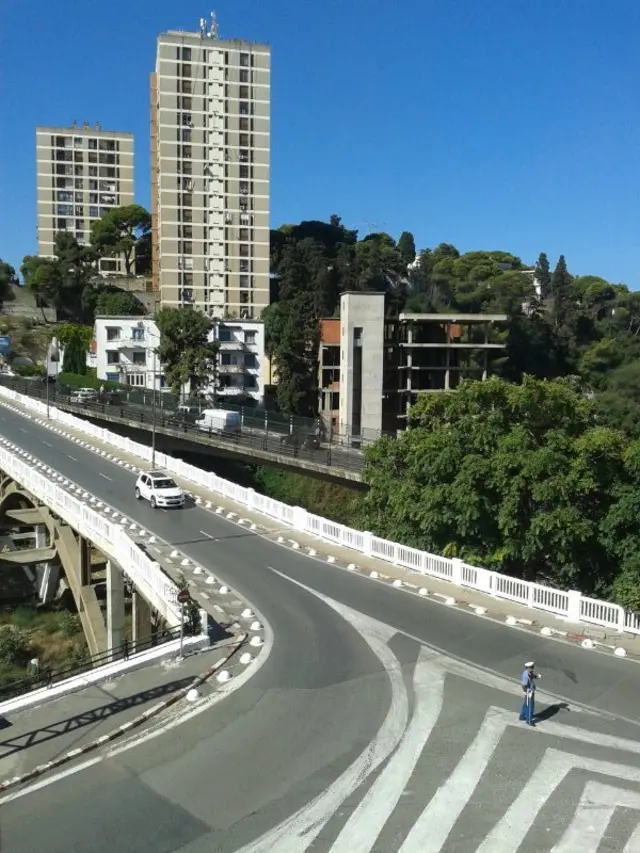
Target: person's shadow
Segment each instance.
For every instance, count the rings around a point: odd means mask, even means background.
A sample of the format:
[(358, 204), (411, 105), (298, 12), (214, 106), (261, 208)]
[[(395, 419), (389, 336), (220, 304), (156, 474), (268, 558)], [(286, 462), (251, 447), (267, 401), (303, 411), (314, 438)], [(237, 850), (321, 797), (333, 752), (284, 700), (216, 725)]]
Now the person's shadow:
[(559, 702), (547, 706), (535, 715), (536, 722), (541, 723), (549, 720), (556, 716), (560, 711), (570, 711), (569, 705), (565, 702)]

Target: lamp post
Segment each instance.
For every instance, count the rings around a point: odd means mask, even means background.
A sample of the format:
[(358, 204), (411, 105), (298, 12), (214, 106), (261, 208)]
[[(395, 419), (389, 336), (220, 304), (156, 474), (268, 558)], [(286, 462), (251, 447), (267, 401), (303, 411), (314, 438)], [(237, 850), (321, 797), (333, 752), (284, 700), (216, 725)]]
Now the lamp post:
[(153, 350), (153, 386), (152, 395), (153, 393), (152, 402), (152, 457), (151, 461), (152, 469), (156, 468), (155, 467), (156, 441), (156, 391), (157, 351), (155, 347)]
[(47, 347), (46, 356), (46, 373), (45, 377), (46, 391), (46, 415), (47, 419), (50, 419), (50, 392), (49, 388), (50, 382), (50, 364), (59, 362), (59, 354), (57, 349), (51, 341)]

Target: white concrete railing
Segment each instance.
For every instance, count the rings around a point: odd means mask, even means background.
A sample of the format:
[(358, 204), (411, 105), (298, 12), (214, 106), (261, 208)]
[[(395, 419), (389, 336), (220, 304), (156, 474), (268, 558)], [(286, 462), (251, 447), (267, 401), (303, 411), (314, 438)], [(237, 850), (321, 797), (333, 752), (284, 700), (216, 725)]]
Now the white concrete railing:
[[(640, 613), (626, 612), (620, 605), (585, 597), (577, 590), (565, 591), (522, 580), (466, 563), (460, 559), (443, 557), (379, 538), (370, 533), (356, 530), (312, 514), (300, 507), (293, 507), (265, 496), (165, 454), (156, 452), (156, 465), (193, 483), (277, 520), (283, 524), (330, 542), (423, 574), (446, 580), (459, 587), (473, 589), (494, 597), (513, 601), (534, 609), (553, 613), (574, 623), (588, 623), (640, 635)], [(50, 406), (51, 419), (146, 461), (151, 462), (151, 448)], [(46, 406), (41, 402), (0, 385), (0, 396), (17, 402), (41, 416), (46, 416)]]
[(177, 602), (177, 587), (163, 572), (159, 564), (151, 560), (125, 532), (124, 526), (106, 518), (83, 501), (73, 496), (69, 491), (41, 472), (24, 450), (25, 459), (9, 448), (0, 444), (0, 468), (21, 486), (44, 503), (79, 533), (91, 541), (109, 558), (114, 559), (146, 599), (167, 621), (172, 628), (180, 623), (180, 607)]

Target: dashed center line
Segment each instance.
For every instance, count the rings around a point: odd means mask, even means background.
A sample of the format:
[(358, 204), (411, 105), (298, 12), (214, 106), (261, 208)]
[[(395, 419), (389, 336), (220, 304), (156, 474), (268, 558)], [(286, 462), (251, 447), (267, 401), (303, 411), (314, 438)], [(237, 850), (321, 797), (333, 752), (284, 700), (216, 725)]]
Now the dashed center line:
[(99, 476), (107, 480), (112, 481), (112, 479), (106, 475), (101, 472), (98, 472)]
[(205, 532), (207, 531), (200, 530), (199, 532), (206, 537), (213, 540), (215, 537), (209, 533)]
[(52, 445), (48, 442), (44, 440), (41, 442), (52, 449)]
[(76, 462), (78, 461), (77, 458), (69, 454), (65, 454), (67, 455), (67, 457)]

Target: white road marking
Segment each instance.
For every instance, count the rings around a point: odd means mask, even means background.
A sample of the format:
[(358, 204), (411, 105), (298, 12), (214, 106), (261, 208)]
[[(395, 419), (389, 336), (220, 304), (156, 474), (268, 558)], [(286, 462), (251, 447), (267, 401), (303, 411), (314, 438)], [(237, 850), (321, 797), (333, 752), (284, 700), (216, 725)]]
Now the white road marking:
[(349, 796), (392, 754), (400, 741), (407, 724), (408, 714), (408, 699), (401, 668), (399, 662), (386, 643), (395, 631), (322, 595), (272, 568), (267, 567), (277, 574), (306, 590), (324, 601), (352, 624), (365, 640), (383, 666), (391, 683), (391, 702), (386, 718), (374, 739), (342, 775), (312, 801), (258, 839), (242, 848), (238, 853), (271, 853), (276, 850), (280, 853), (305, 853), (322, 831), (326, 824)]
[(432, 663), (432, 654), (422, 646), (415, 668), (413, 681), (416, 699), (415, 711), (398, 748), (383, 771), (356, 808), (331, 848), (330, 853), (369, 853), (399, 801), (441, 713), (444, 697), (444, 672)]
[(624, 849), (623, 853), (637, 853), (640, 848), (640, 824), (634, 831), (628, 841)]
[(51, 448), (52, 448), (52, 445), (48, 442), (43, 439), (42, 442), (45, 445)]
[(492, 756), (507, 726), (507, 721), (492, 708), (487, 713), (474, 741), (467, 750), (454, 771), (437, 791), (412, 828), (398, 853), (438, 853), (445, 843), (455, 823), (470, 799)]
[(551, 853), (597, 853), (598, 849), (617, 807), (640, 810), (640, 793), (607, 785), (594, 781), (588, 781), (573, 818), (562, 839), (553, 849)]
[(640, 768), (633, 767), (615, 762), (604, 761), (548, 749), (545, 755), (516, 800), (512, 804), (498, 824), (497, 823), (475, 853), (517, 853), (522, 841), (535, 821), (539, 812), (569, 772), (574, 769), (580, 769), (588, 772), (612, 777), (617, 780), (623, 780), (640, 783)]
[(76, 462), (78, 462), (77, 458), (73, 456), (70, 454), (66, 454), (70, 459)]
[(244, 685), (266, 662), (273, 648), (273, 633), (268, 623), (261, 616), (261, 621), (265, 628), (265, 641), (260, 654), (252, 664), (226, 685), (218, 688), (213, 694), (172, 719), (151, 729), (122, 740), (118, 746), (68, 769), (47, 777), (31, 785), (0, 798), (0, 805), (16, 800), (56, 783), (69, 776), (78, 773), (106, 760), (112, 758), (165, 734), (177, 727), (208, 711), (219, 702)]
[(112, 481), (112, 479), (103, 473), (102, 472), (98, 472), (99, 476), (109, 481)]
[(206, 537), (213, 540), (215, 539), (215, 537), (209, 533), (205, 532), (207, 531), (200, 530), (199, 532)]
[(20, 431), (26, 434), (27, 432), (27, 430), (21, 427), (19, 427), (19, 431)]

